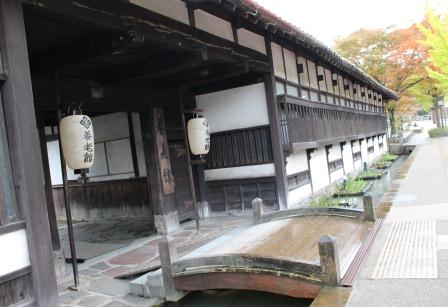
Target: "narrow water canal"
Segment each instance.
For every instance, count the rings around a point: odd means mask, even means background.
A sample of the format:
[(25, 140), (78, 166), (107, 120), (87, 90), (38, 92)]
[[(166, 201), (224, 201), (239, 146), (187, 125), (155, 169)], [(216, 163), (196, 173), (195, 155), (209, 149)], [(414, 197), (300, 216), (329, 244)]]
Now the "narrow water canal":
[[(273, 306), (290, 307), (302, 307), (309, 306), (313, 300), (299, 299), (273, 294), (254, 291), (234, 290), (212, 290), (201, 292), (192, 292), (179, 302), (175, 304), (167, 303), (163, 306), (190, 307), (269, 307)], [(386, 174), (380, 179), (374, 180), (370, 191), (373, 196), (375, 205), (380, 201), (383, 194), (387, 191), (390, 181), (394, 178), (395, 174), (400, 167), (406, 160), (408, 156), (400, 156), (391, 166)], [(357, 197), (354, 201), (362, 207), (362, 197)]]

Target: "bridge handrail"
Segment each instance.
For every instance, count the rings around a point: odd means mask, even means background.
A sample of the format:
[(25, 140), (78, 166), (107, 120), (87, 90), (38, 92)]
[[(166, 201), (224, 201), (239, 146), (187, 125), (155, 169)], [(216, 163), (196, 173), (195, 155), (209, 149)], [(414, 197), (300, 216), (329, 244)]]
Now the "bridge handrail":
[(326, 215), (348, 217), (372, 221), (375, 221), (375, 209), (373, 203), (372, 195), (370, 193), (366, 193), (363, 197), (363, 209), (344, 208), (332, 207), (318, 208), (320, 207), (304, 207), (294, 208), (271, 212), (266, 214), (263, 213), (263, 200), (259, 198), (255, 198), (252, 202), (253, 223), (256, 224), (267, 222), (273, 220), (292, 217), (303, 216)]

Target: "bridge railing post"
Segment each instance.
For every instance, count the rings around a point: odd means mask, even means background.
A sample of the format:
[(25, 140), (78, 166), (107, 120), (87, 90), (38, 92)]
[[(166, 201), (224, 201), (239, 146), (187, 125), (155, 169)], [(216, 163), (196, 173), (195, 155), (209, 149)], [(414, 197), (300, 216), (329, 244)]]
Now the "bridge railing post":
[(320, 238), (318, 242), (318, 246), (320, 258), (320, 262), (322, 269), (322, 282), (324, 286), (338, 286), (340, 279), (340, 271), (339, 256), (336, 242), (335, 238), (325, 235)]
[(162, 273), (164, 293), (167, 301), (177, 301), (184, 296), (183, 292), (175, 289), (174, 280), (173, 275), (172, 264), (177, 258), (177, 251), (174, 238), (168, 236), (164, 236), (158, 243), (159, 251)]
[(373, 198), (371, 193), (368, 192), (364, 194), (363, 199), (363, 209), (365, 216), (365, 220), (370, 221), (375, 221), (376, 217), (375, 208), (373, 202)]
[(258, 224), (262, 223), (263, 207), (263, 200), (259, 198), (256, 198), (252, 200), (252, 206), (253, 220), (253, 224)]

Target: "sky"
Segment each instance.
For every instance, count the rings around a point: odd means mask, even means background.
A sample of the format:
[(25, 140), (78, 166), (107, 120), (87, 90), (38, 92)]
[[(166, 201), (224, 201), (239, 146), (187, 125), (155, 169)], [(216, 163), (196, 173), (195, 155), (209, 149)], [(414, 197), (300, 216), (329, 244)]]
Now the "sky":
[(363, 28), (373, 29), (376, 28), (384, 28), (393, 25), (399, 28), (405, 28), (416, 22), (420, 22), (424, 16), (425, 4), (427, 3), (429, 7), (434, 8), (439, 12), (444, 12), (448, 11), (448, 0), (254, 0), (259, 4), (268, 9), (285, 20), (290, 22), (316, 38), (331, 48), (336, 37), (344, 37), (356, 30)]

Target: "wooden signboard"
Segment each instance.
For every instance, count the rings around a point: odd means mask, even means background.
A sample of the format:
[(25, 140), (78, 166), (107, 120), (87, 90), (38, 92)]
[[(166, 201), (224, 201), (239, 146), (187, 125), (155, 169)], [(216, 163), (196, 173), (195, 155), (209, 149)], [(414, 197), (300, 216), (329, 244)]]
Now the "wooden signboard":
[(168, 144), (167, 140), (165, 122), (163, 109), (159, 108), (153, 108), (153, 120), (158, 161), (162, 185), (163, 187), (163, 192), (165, 195), (174, 193), (174, 185), (175, 187), (174, 178), (172, 172)]

